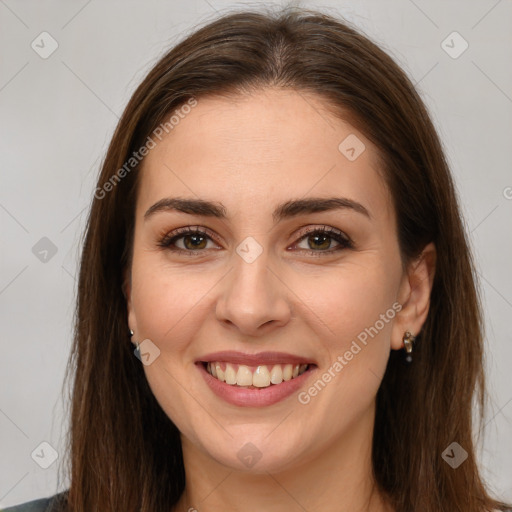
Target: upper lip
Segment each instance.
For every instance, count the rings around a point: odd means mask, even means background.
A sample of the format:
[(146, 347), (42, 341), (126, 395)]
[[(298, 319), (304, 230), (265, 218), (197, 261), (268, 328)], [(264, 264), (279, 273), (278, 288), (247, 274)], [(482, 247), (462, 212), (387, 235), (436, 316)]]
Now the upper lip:
[(226, 362), (251, 366), (273, 364), (314, 364), (314, 362), (310, 359), (288, 353), (280, 352), (272, 352), (268, 351), (251, 354), (235, 351), (220, 351), (205, 355), (199, 358), (196, 362)]

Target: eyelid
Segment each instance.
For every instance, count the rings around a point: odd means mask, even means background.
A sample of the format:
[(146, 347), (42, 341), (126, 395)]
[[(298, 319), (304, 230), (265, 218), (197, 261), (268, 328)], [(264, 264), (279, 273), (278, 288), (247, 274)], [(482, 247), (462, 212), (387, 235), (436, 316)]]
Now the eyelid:
[(319, 231), (325, 234), (335, 234), (343, 238), (348, 243), (352, 243), (352, 241), (348, 235), (342, 231), (338, 229), (331, 226), (325, 225), (318, 225), (313, 227), (309, 226), (300, 229), (298, 233), (294, 236), (302, 238), (306, 235)]
[(177, 228), (169, 232), (165, 232), (159, 236), (159, 245), (165, 246), (165, 243), (172, 241), (174, 239), (180, 238), (184, 236), (196, 233), (209, 236), (213, 241), (219, 244), (221, 239), (212, 231), (210, 229), (203, 226), (193, 226), (186, 226), (179, 228)]

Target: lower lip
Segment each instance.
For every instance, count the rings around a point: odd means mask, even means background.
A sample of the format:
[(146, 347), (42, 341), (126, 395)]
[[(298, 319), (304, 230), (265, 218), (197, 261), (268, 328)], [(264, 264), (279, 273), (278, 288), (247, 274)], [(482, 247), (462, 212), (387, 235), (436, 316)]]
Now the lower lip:
[(265, 388), (257, 389), (251, 389), (227, 384), (210, 375), (202, 363), (195, 363), (212, 391), (218, 396), (227, 402), (237, 406), (246, 407), (260, 407), (272, 405), (288, 397), (300, 389), (309, 377), (315, 371), (316, 366), (308, 368), (303, 374), (288, 381), (284, 381), (280, 384), (270, 386)]

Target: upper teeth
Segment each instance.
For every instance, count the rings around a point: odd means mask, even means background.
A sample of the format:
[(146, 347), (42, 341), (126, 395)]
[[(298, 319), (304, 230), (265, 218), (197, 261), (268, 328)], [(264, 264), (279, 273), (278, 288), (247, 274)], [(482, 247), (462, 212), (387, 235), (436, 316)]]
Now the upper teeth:
[(307, 364), (296, 365), (288, 364), (276, 364), (270, 367), (266, 365), (259, 365), (255, 367), (251, 367), (244, 365), (239, 365), (221, 362), (208, 362), (206, 369), (211, 375), (219, 380), (231, 385), (245, 386), (266, 387), (287, 381), (300, 375), (308, 368)]

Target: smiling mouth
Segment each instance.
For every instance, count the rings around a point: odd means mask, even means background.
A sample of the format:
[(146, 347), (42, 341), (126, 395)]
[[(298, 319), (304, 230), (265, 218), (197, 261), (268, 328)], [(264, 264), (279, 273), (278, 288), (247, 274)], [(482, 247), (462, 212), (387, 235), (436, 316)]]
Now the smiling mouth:
[(220, 381), (232, 386), (250, 389), (263, 389), (280, 384), (298, 377), (315, 366), (314, 364), (279, 364), (251, 366), (220, 361), (216, 362), (202, 362), (205, 369), (210, 375)]

